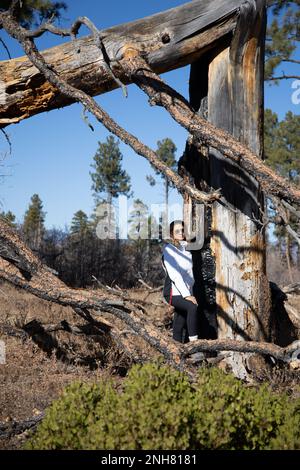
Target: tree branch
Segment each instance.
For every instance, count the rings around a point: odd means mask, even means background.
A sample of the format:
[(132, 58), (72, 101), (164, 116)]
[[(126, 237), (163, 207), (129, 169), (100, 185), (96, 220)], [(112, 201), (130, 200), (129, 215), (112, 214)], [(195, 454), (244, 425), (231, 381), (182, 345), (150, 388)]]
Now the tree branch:
[(288, 75), (282, 74), (284, 75), (272, 77), (270, 78), (266, 78), (266, 81), (274, 81), (278, 80), (293, 79), (300, 79), (300, 76), (296, 75)]
[(180, 193), (187, 193), (193, 198), (203, 203), (207, 204), (219, 199), (220, 195), (218, 191), (215, 191), (210, 194), (205, 193), (187, 184), (185, 180), (178, 175), (160, 160), (154, 151), (141, 142), (133, 135), (128, 132), (120, 126), (98, 105), (94, 99), (82, 91), (68, 84), (62, 79), (58, 75), (51, 67), (47, 65), (43, 57), (37, 49), (32, 39), (28, 37), (27, 30), (23, 28), (7, 13), (2, 13), (0, 16), (0, 21), (6, 32), (16, 39), (21, 45), (32, 62), (40, 71), (45, 76), (47, 80), (64, 94), (70, 98), (82, 103), (85, 109), (88, 109), (95, 117), (100, 122), (111, 132), (132, 148), (139, 155), (144, 157), (159, 171), (172, 181)]
[(295, 216), (300, 219), (300, 211), (298, 211), (292, 206), (285, 201), (281, 201), (281, 204), (289, 211)]
[(152, 71), (147, 63), (138, 55), (134, 56), (131, 50), (131, 55), (123, 65), (130, 78), (150, 97), (150, 104), (155, 105), (162, 106), (170, 113), (174, 120), (186, 129), (191, 134), (202, 141), (206, 145), (220, 151), (223, 155), (236, 163), (254, 177), (259, 183), (266, 194), (276, 196), (289, 202), (300, 203), (300, 191), (286, 179), (277, 174), (270, 168), (249, 149), (227, 132), (218, 128), (201, 117), (193, 110), (185, 98), (165, 83), (157, 74)]
[[(138, 335), (163, 355), (167, 362), (174, 367), (181, 370), (190, 371), (184, 360), (187, 355), (196, 350), (213, 351), (230, 350), (263, 354), (268, 354), (287, 362), (300, 346), (300, 342), (293, 343), (287, 348), (282, 348), (273, 344), (227, 340), (201, 340), (183, 347), (163, 334), (130, 302), (119, 298), (109, 299), (105, 296), (67, 287), (42, 264), (24, 244), (13, 229), (0, 220), (0, 241), (5, 250), (0, 252), (0, 277), (21, 288), (41, 298), (82, 311), (89, 309), (95, 310), (95, 316), (98, 311), (108, 313), (125, 323), (133, 333)], [(184, 127), (192, 134), (210, 146), (217, 149), (255, 177), (268, 194), (275, 194), (288, 201), (300, 203), (300, 191), (290, 185), (270, 169), (249, 150), (229, 134), (217, 128), (201, 118), (194, 112), (184, 98), (165, 84), (156, 74), (151, 71), (143, 59), (134, 56), (133, 49), (129, 49), (125, 70), (133, 79), (149, 96), (153, 104), (164, 106), (176, 121)], [(133, 148), (135, 152), (147, 158), (153, 166), (163, 173), (182, 192), (187, 192), (192, 198), (208, 203), (219, 198), (219, 193), (206, 194), (192, 187), (160, 161), (155, 153), (111, 119), (89, 95), (67, 84), (45, 61), (26, 30), (19, 25), (8, 13), (1, 13), (0, 18), (3, 27), (11, 36), (17, 39), (32, 62), (48, 80), (53, 85), (62, 93), (71, 98), (82, 103), (107, 129)]]
[(299, 60), (291, 59), (282, 59), (282, 62), (288, 62), (298, 64), (300, 64), (300, 61)]
[(10, 54), (10, 52), (8, 48), (2, 38), (0, 38), (0, 41), (6, 51), (8, 55), (9, 59), (13, 59), (12, 58)]
[(293, 230), (289, 223), (289, 219), (284, 208), (279, 199), (275, 198), (271, 199), (275, 205), (277, 211), (283, 222), (283, 225), (291, 236), (298, 244), (300, 247), (300, 238), (295, 230)]
[(197, 341), (188, 343), (185, 347), (185, 356), (200, 351), (231, 351), (253, 353), (271, 356), (278, 360), (289, 362), (297, 359), (300, 352), (300, 340), (295, 341), (285, 348), (270, 343), (251, 341), (239, 341), (228, 339), (222, 340), (197, 340)]
[[(139, 310), (131, 303), (118, 298), (118, 293), (112, 299), (101, 293), (88, 292), (84, 289), (71, 289), (50, 272), (48, 268), (33, 254), (20, 238), (16, 231), (0, 219), (0, 241), (1, 245), (9, 246), (14, 255), (11, 260), (6, 253), (5, 259), (0, 255), (0, 277), (42, 299), (71, 307), (79, 314), (88, 320), (94, 316), (84, 313), (88, 310), (93, 310), (93, 315), (100, 316), (107, 313), (120, 320), (127, 325), (132, 333), (136, 334), (143, 339), (159, 353), (163, 355), (166, 361), (173, 367), (180, 370), (185, 370), (189, 375), (193, 376), (188, 364), (185, 363), (185, 359), (188, 355), (197, 350), (210, 351), (229, 351), (247, 352), (271, 355), (278, 359), (288, 361), (300, 346), (300, 342), (294, 343), (287, 348), (282, 348), (273, 344), (248, 341), (220, 340), (199, 340), (193, 344), (183, 345), (175, 341), (162, 332)], [(120, 337), (120, 333), (116, 336)]]
[(23, 421), (15, 421), (8, 423), (0, 423), (0, 438), (4, 439), (5, 438), (9, 438), (16, 435), (20, 434), (27, 430), (31, 429), (37, 426), (38, 423), (44, 418), (45, 414), (44, 411), (43, 413)]

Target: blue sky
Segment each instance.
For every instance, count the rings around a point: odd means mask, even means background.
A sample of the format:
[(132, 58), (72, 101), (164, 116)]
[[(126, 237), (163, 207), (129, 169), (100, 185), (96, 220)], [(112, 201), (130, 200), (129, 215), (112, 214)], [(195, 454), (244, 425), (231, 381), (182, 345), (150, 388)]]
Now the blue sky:
[[(94, 123), (95, 132), (91, 132), (81, 118), (81, 105), (75, 104), (66, 108), (38, 115), (6, 129), (12, 142), (12, 155), (7, 157), (2, 161), (0, 173), (5, 174), (0, 183), (0, 210), (11, 210), (21, 222), (32, 195), (37, 192), (43, 201), (46, 217), (46, 226), (50, 228), (54, 226), (63, 228), (70, 223), (74, 213), (80, 209), (90, 215), (94, 206), (89, 171), (99, 141), (104, 141), (109, 133), (100, 124)], [(165, 110), (149, 106), (146, 96), (134, 86), (128, 86), (129, 97), (125, 100), (120, 89), (97, 98), (98, 103), (123, 126), (152, 148), (156, 148), (156, 142), (169, 136), (177, 146), (178, 159), (184, 150), (187, 132), (171, 119)], [(183, 0), (153, 0), (149, 2), (112, 0), (104, 6), (102, 2), (93, 0), (67, 0), (68, 11), (64, 13), (65, 25), (70, 23), (78, 16), (87, 16), (100, 28), (104, 28), (143, 17), (185, 3)], [(147, 174), (154, 174), (146, 160), (136, 154), (128, 147), (121, 143), (120, 147), (123, 154), (123, 165), (130, 176), (135, 198), (139, 198), (149, 205), (163, 202), (163, 187), (158, 176), (159, 184), (151, 188), (145, 178)], [(281, 120), (289, 109), (298, 114), (300, 105), (294, 105), (291, 100), (292, 92), (291, 81), (284, 81), (278, 86), (265, 86), (265, 104), (279, 114)], [(163, 75), (164, 79), (188, 98), (189, 66)], [(16, 43), (1, 32), (1, 36), (7, 44), (13, 58), (24, 54)], [(61, 43), (62, 39), (47, 35), (36, 43), (42, 49)], [(170, 203), (181, 203), (181, 197), (174, 188), (171, 192)], [(7, 144), (0, 135), (0, 155), (7, 151)], [(7, 56), (0, 44), (0, 60), (6, 60)], [(289, 73), (297, 72), (296, 66), (289, 66), (284, 69)], [(82, 34), (86, 34), (87, 30), (82, 30)]]

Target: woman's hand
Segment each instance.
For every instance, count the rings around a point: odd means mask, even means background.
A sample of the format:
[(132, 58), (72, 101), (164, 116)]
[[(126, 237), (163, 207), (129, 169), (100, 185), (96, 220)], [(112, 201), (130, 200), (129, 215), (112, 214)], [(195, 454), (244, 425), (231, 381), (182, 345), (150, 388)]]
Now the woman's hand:
[(198, 305), (198, 303), (195, 297), (193, 296), (189, 296), (185, 297), (185, 300), (191, 301), (192, 302), (197, 305)]

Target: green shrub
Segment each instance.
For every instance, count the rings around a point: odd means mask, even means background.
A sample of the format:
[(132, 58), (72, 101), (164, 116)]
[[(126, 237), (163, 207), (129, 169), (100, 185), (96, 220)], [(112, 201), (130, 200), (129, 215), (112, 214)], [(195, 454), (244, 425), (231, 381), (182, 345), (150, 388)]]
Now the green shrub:
[(147, 364), (143, 366), (134, 366), (124, 381), (124, 387), (121, 393), (116, 391), (111, 383), (100, 382), (96, 385), (76, 383), (66, 388), (61, 397), (52, 404), (36, 432), (27, 442), (26, 449), (170, 449), (257, 449), (300, 448), (300, 401), (292, 401), (284, 394), (272, 394), (265, 385), (257, 389), (247, 387), (233, 377), (216, 368), (200, 368), (197, 384), (191, 384), (185, 375), (160, 364)]
[(275, 450), (279, 449), (286, 450), (300, 450), (300, 399), (296, 400), (288, 407), (285, 420), (281, 427), (278, 430), (277, 434), (271, 441), (267, 449)]
[(200, 406), (196, 421), (198, 448), (209, 449), (264, 449), (272, 437), (276, 435), (277, 429), (284, 421), (284, 417), (287, 401), (287, 395), (273, 395), (265, 386), (261, 386), (258, 390), (247, 387), (231, 375), (226, 375), (217, 368), (203, 370), (200, 375), (194, 401)]
[(112, 405), (115, 393), (110, 383), (106, 384), (102, 382), (98, 384), (86, 384), (79, 382), (75, 382), (65, 388), (60, 398), (54, 401), (48, 409), (42, 422), (38, 427), (38, 431), (34, 436), (32, 440), (27, 441), (25, 447), (28, 449), (84, 449), (83, 445), (88, 428), (92, 425), (97, 418), (96, 412), (97, 404), (105, 402), (106, 397), (110, 396)]

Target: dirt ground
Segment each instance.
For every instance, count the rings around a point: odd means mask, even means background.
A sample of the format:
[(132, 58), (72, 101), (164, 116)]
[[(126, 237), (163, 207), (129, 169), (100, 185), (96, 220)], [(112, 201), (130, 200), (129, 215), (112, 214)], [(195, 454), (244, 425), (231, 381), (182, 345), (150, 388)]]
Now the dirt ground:
[[(62, 331), (33, 334), (28, 326), (40, 324), (58, 324), (62, 319), (73, 325), (79, 326), (85, 323), (71, 308), (58, 305), (37, 298), (32, 295), (1, 280), (0, 287), (0, 339), (5, 345), (5, 363), (0, 365), (0, 429), (4, 422), (9, 425), (15, 421), (24, 421), (40, 414), (56, 398), (67, 384), (76, 380), (89, 381), (95, 381), (102, 377), (113, 377), (117, 384), (121, 383), (131, 363), (130, 359), (109, 340), (93, 335), (77, 335)], [(17, 436), (9, 438), (0, 438), (0, 449), (19, 449), (28, 435), (27, 431)], [(155, 304), (161, 300), (161, 292), (150, 294), (144, 289), (131, 289), (128, 293), (132, 298), (149, 300)], [(162, 321), (165, 309), (154, 306), (147, 310), (153, 319), (158, 322)], [(26, 332), (23, 325), (27, 325)]]

